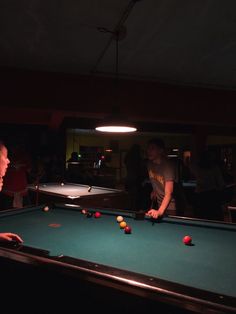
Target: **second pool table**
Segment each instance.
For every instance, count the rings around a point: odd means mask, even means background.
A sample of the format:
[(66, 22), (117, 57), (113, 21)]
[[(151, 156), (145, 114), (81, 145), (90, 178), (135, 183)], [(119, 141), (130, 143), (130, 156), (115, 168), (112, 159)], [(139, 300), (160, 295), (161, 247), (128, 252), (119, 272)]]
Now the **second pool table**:
[(121, 190), (102, 187), (85, 185), (73, 183), (42, 183), (38, 185), (29, 185), (28, 188), (30, 193), (33, 197), (33, 199), (36, 205), (47, 202), (51, 202), (72, 203), (74, 204), (109, 208), (112, 207), (124, 209), (129, 206), (129, 199), (128, 195), (125, 191)]

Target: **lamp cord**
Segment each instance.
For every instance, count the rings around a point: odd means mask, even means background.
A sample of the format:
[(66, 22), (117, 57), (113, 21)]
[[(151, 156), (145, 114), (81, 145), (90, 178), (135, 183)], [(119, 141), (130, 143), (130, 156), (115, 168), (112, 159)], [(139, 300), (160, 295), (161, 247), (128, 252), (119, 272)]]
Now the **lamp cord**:
[[(131, 12), (134, 6), (139, 0), (131, 0), (125, 9), (121, 17), (113, 31), (110, 31), (105, 28), (101, 27), (98, 27), (97, 29), (102, 32), (111, 33), (111, 35), (106, 45), (102, 51), (95, 64), (91, 70), (91, 74), (95, 74), (99, 65), (108, 49), (112, 42), (114, 38), (114, 34), (116, 35), (116, 39), (117, 41), (118, 42), (119, 36), (119, 31), (124, 24)], [(117, 46), (118, 46), (118, 44), (117, 42)]]
[(119, 34), (119, 30), (118, 30), (115, 35), (116, 35), (116, 64), (115, 68), (116, 78), (116, 84), (118, 84), (118, 74), (119, 58), (119, 46), (118, 42)]

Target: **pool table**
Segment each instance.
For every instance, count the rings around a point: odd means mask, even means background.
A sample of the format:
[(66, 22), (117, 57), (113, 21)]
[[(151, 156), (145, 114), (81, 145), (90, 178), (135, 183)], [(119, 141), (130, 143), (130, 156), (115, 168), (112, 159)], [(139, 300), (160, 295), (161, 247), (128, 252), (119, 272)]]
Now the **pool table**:
[[(131, 299), (131, 295), (159, 304), (173, 306), (181, 310), (181, 314), (186, 310), (202, 313), (232, 313), (236, 311), (236, 224), (220, 223), (173, 216), (165, 217), (160, 221), (152, 220), (141, 212), (135, 212), (113, 209), (99, 209), (101, 218), (89, 217), (82, 213), (83, 206), (70, 205), (50, 206), (48, 211), (44, 211), (44, 206), (31, 207), (0, 212), (0, 226), (1, 232), (11, 231), (20, 235), (24, 240), (24, 244), (10, 243), (0, 243), (0, 260), (14, 261), (20, 264), (32, 265), (36, 267), (70, 275), (79, 287), (81, 282), (90, 283), (99, 287), (107, 287), (112, 291), (120, 291)], [(131, 234), (126, 234), (115, 218), (120, 214), (132, 229)], [(185, 235), (192, 236), (192, 245), (185, 245), (182, 240)], [(88, 208), (91, 213), (97, 212), (97, 208)], [(99, 288), (97, 294), (102, 293)]]
[(236, 204), (232, 203), (234, 204), (230, 204), (228, 207), (229, 220), (230, 222), (234, 222), (235, 224), (236, 220)]
[(105, 208), (113, 207), (123, 209), (129, 207), (129, 200), (128, 193), (122, 190), (114, 189), (103, 187), (93, 186), (71, 183), (41, 183), (43, 184), (35, 185), (31, 184), (28, 187), (31, 197), (36, 205), (51, 201), (52, 202), (73, 203), (73, 204), (93, 206)]

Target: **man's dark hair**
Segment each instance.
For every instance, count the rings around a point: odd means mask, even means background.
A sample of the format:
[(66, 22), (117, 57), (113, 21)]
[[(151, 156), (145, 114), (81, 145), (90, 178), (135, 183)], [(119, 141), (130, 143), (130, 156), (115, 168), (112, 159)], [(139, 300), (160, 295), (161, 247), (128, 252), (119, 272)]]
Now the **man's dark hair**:
[(154, 139), (150, 139), (148, 142), (148, 145), (154, 145), (158, 147), (159, 148), (161, 148), (165, 150), (165, 144), (163, 140), (159, 138), (152, 138)]

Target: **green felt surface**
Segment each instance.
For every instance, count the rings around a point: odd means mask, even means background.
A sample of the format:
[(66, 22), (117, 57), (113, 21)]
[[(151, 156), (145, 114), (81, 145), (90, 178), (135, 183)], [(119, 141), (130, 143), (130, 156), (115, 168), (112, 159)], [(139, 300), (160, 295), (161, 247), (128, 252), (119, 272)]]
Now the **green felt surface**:
[[(138, 221), (129, 216), (125, 220), (132, 228), (132, 234), (126, 235), (116, 221), (116, 213), (112, 215), (103, 214), (100, 219), (89, 218), (75, 210), (53, 208), (48, 212), (44, 212), (39, 207), (19, 214), (0, 214), (0, 232), (9, 231), (18, 233), (24, 240), (25, 245), (48, 250), (51, 256), (65, 255), (146, 275), (225, 295), (236, 297), (236, 251), (235, 247), (236, 239), (236, 226), (224, 224), (193, 222), (182, 219), (165, 218), (161, 223), (152, 224), (149, 219)], [(193, 246), (187, 246), (183, 244), (182, 239), (186, 235), (191, 235), (193, 242)], [(52, 224), (60, 224), (56, 227), (48, 226)]]

